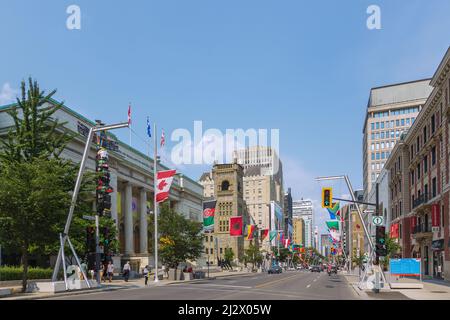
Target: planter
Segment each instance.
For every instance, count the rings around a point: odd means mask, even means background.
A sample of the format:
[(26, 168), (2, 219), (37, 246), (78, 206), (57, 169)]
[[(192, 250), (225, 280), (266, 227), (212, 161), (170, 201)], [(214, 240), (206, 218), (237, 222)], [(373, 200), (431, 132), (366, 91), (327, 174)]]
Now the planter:
[(184, 280), (193, 280), (194, 276), (193, 278), (193, 273), (183, 273)]
[(168, 280), (169, 280), (173, 281), (178, 280), (177, 277), (177, 269), (169, 269), (168, 276)]

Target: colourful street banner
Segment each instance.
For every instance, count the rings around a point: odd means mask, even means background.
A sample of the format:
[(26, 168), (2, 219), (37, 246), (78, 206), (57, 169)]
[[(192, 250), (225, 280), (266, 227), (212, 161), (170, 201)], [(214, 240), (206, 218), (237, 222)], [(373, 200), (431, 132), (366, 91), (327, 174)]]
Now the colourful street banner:
[(261, 241), (265, 239), (268, 235), (269, 233), (269, 229), (263, 229), (265, 230), (261, 230)]
[(330, 220), (326, 221), (326, 223), (327, 227), (331, 230), (332, 229), (339, 230), (339, 221), (337, 220)]
[(231, 217), (230, 220), (230, 236), (242, 236), (243, 234), (243, 223), (242, 216), (239, 216), (235, 217)]
[(253, 236), (255, 229), (256, 226), (254, 225), (251, 225), (247, 226), (247, 233), (246, 240), (252, 240), (253, 238)]
[(269, 239), (271, 243), (273, 240), (277, 235), (277, 231), (270, 231), (270, 234)]
[(214, 220), (215, 214), (216, 200), (213, 201), (203, 202), (203, 219), (204, 231), (212, 231), (214, 228)]
[(328, 211), (330, 215), (330, 219), (336, 219), (336, 215), (340, 216), (340, 209), (339, 211), (340, 205), (340, 203), (338, 202), (334, 203), (332, 203), (332, 208), (327, 208)]

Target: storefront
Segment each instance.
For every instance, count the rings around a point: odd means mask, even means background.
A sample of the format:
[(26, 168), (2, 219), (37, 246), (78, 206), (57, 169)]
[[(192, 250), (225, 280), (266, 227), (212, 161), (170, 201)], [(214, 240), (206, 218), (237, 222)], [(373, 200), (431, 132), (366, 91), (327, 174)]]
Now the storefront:
[(444, 239), (438, 239), (440, 240), (436, 240), (432, 241), (433, 263), (433, 277), (435, 278), (439, 278), (439, 279), (443, 278), (444, 266)]

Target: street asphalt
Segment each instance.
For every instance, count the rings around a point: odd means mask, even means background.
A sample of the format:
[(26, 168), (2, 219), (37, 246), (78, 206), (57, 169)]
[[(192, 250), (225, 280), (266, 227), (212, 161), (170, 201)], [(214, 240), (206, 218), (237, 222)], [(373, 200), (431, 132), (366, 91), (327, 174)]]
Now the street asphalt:
[(187, 283), (177, 283), (161, 286), (152, 286), (141, 288), (133, 288), (95, 293), (90, 293), (71, 296), (56, 297), (47, 300), (312, 300), (351, 300), (360, 298), (342, 274), (329, 276), (326, 272), (319, 273), (307, 271), (289, 271), (278, 274), (257, 273), (237, 276), (223, 277), (212, 280), (205, 280)]

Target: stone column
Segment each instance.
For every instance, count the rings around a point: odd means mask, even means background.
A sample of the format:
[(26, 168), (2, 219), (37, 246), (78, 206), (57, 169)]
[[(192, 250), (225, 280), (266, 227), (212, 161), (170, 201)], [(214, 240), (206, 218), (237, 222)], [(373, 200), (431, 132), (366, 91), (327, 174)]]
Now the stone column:
[(133, 227), (132, 204), (132, 185), (129, 183), (124, 183), (124, 222), (125, 244), (125, 254), (134, 254), (134, 236)]
[(148, 236), (147, 215), (147, 191), (143, 188), (141, 188), (140, 191), (140, 253), (144, 254), (148, 254)]
[(117, 236), (119, 231), (118, 224), (119, 226), (118, 219), (117, 196), (118, 191), (119, 192), (118, 188), (117, 177), (115, 170), (111, 170), (110, 177), (110, 185), (113, 189), (114, 190), (111, 194), (111, 217), (115, 222), (117, 232)]

